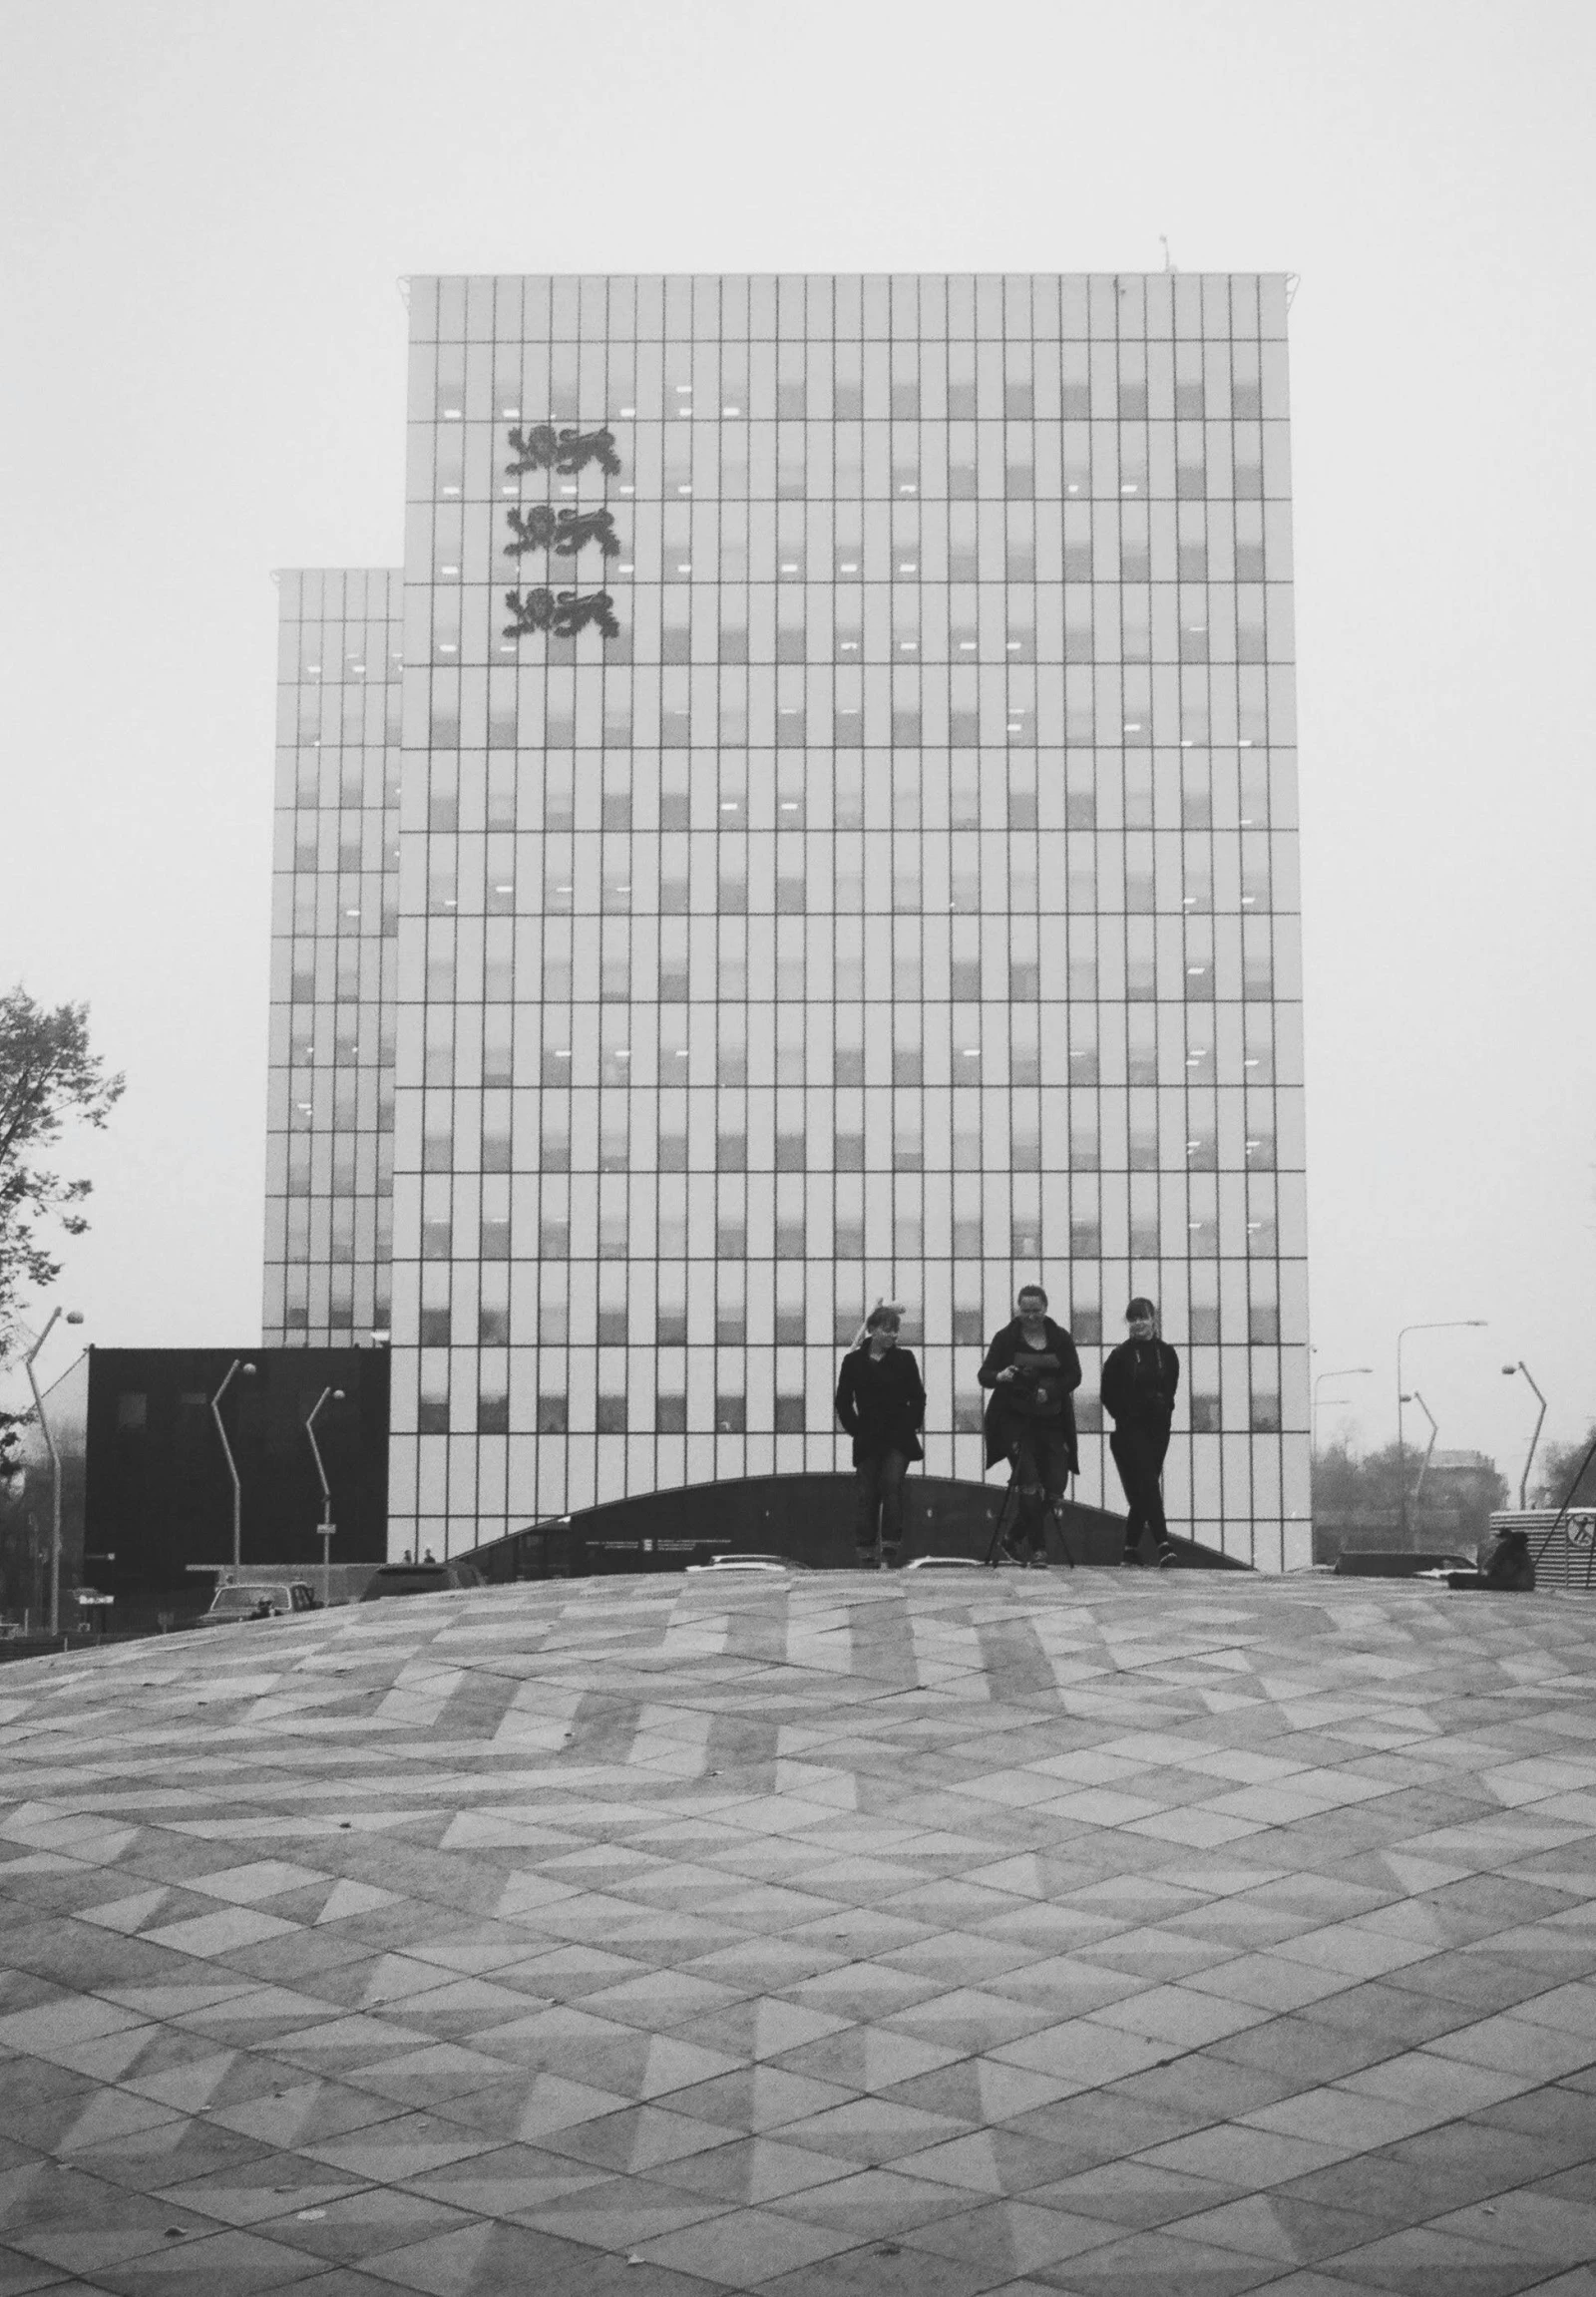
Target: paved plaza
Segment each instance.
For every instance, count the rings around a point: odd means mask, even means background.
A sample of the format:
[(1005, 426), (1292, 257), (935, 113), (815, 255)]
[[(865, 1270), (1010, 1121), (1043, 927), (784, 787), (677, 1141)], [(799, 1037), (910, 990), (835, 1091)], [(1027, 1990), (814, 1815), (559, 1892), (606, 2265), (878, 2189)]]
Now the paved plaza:
[(33, 2290), (578, 2297), (891, 2297), (1417, 2293), (1596, 2292), (1596, 1599), (1461, 1596), (1401, 1583), (1085, 1572), (602, 1579), (390, 1602), (30, 1662), (0, 1672), (0, 2297)]

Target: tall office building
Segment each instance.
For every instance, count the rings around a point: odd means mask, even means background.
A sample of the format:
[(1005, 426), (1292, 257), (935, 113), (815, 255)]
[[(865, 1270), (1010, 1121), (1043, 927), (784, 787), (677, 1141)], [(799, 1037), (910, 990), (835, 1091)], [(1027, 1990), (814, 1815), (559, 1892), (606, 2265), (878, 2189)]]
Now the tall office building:
[[(392, 861), (393, 749), (369, 682), (394, 576), (286, 577), (284, 697), (268, 1336), (330, 1340), (380, 1307), (392, 1140), (393, 1545), (457, 1549), (531, 1517), (665, 1487), (842, 1464), (831, 1404), (838, 1352), (878, 1294), (903, 1300), (931, 1390), (929, 1468), (979, 1475), (979, 1352), (1022, 1281), (1039, 1275), (1083, 1347), (1089, 1396), (1132, 1290), (1156, 1295), (1187, 1367), (1166, 1489), (1195, 1535), (1270, 1567), (1308, 1559), (1308, 1379), (1284, 277), (1156, 275), (457, 278), (412, 281), (401, 773)], [(1103, 1439), (1087, 1425), (1080, 1496), (1118, 1498)]]
[(403, 576), (395, 571), (312, 572), (279, 574), (279, 694), (275, 788), (263, 1340), (267, 1343), (335, 1346), (389, 1326), (390, 1294)]

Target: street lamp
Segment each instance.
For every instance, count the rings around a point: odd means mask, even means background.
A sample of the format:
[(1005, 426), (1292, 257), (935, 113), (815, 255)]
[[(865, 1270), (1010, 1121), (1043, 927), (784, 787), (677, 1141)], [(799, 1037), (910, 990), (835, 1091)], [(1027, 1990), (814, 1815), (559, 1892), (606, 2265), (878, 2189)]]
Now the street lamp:
[(1401, 1413), (1402, 1395), (1402, 1342), (1409, 1333), (1459, 1329), (1484, 1329), (1487, 1320), (1444, 1320), (1439, 1322), (1409, 1325), (1398, 1332), (1396, 1346), (1396, 1381), (1398, 1406), (1396, 1434), (1399, 1516), (1402, 1538), (1405, 1544), (1407, 1517), (1404, 1446)]
[(241, 1487), (233, 1455), (220, 1414), (220, 1405), (234, 1376), (240, 1373), (246, 1378), (253, 1378), (256, 1370), (254, 1363), (234, 1358), (209, 1405), (226, 1462), (233, 1489), (232, 1520), (232, 1568), (235, 1575), (241, 1566)]
[(1525, 1511), (1528, 1476), (1547, 1409), (1547, 1401), (1524, 1363), (1520, 1360), (1515, 1364), (1503, 1364), (1502, 1371), (1505, 1376), (1521, 1373), (1538, 1400), (1539, 1410), (1520, 1481), (1519, 1492), (1519, 1510)]
[[(52, 1638), (59, 1633), (61, 1538), (61, 1477), (59, 1453), (47, 1417), (33, 1364), (63, 1312), (57, 1307), (52, 1313), (43, 1331), (23, 1359), (51, 1465), (52, 1483), (52, 1534), (49, 1607), (49, 1633)], [(67, 1312), (66, 1323), (80, 1327), (85, 1320), (80, 1312)]]
[(1420, 1408), (1429, 1424), (1430, 1433), (1424, 1456), (1414, 1488), (1413, 1501), (1416, 1508), (1421, 1497), (1422, 1487), (1438, 1433), (1436, 1422), (1420, 1393), (1415, 1390), (1408, 1395), (1400, 1396), (1399, 1403), (1414, 1402)]
[(343, 1401), (345, 1390), (325, 1385), (305, 1421), (306, 1431), (321, 1486), (323, 1501), (322, 1521), (318, 1528), (323, 1550), (323, 1605), (330, 1605), (330, 1543), (335, 1530), (331, 1509), (330, 1490), (314, 1429), (315, 1419), (328, 1400)]
[(1317, 1455), (1317, 1414), (1319, 1406), (1319, 1390), (1324, 1381), (1337, 1377), (1371, 1374), (1374, 1368), (1369, 1366), (1356, 1366), (1324, 1371), (1315, 1376), (1311, 1416), (1311, 1456)]

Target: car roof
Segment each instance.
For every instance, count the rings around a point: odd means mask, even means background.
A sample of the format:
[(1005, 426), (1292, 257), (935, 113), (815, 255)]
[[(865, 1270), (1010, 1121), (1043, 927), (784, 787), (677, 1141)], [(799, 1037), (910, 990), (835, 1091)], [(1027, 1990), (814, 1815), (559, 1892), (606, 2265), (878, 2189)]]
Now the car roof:
[(784, 1573), (793, 1568), (785, 1559), (764, 1555), (732, 1555), (715, 1557), (703, 1564), (693, 1563), (686, 1567), (689, 1575), (743, 1573)]

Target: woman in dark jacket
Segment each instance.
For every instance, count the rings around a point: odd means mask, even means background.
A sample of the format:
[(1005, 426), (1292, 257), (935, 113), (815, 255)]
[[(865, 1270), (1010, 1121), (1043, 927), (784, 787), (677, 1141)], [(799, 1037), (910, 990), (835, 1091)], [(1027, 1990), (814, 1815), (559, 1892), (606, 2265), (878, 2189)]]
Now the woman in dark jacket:
[(1070, 1334), (1046, 1316), (1047, 1296), (1041, 1286), (1023, 1286), (1016, 1297), (1014, 1319), (994, 1336), (978, 1374), (979, 1385), (992, 1391), (985, 1417), (986, 1463), (989, 1468), (1004, 1457), (1010, 1462), (1018, 1502), (1015, 1528), (1002, 1547), (1006, 1561), (1045, 1564), (1044, 1504), (1056, 1510), (1063, 1497), (1068, 1477), (1079, 1471), (1072, 1396), (1083, 1374)]
[(1159, 1337), (1156, 1306), (1140, 1296), (1130, 1301), (1126, 1314), (1130, 1337), (1107, 1355), (1101, 1375), (1101, 1401), (1116, 1424), (1109, 1442), (1128, 1505), (1123, 1563), (1137, 1564), (1143, 1531), (1153, 1531), (1159, 1568), (1168, 1568), (1175, 1559), (1162, 1504), (1161, 1475), (1168, 1444), (1180, 1373), (1177, 1351)]
[(899, 1562), (902, 1536), (902, 1484), (910, 1462), (922, 1458), (926, 1394), (915, 1356), (898, 1345), (902, 1314), (896, 1304), (878, 1302), (867, 1320), (862, 1340), (843, 1359), (836, 1394), (837, 1417), (852, 1438), (857, 1490), (856, 1555), (861, 1568), (877, 1569), (877, 1523), (879, 1514), (881, 1566), (892, 1568)]

